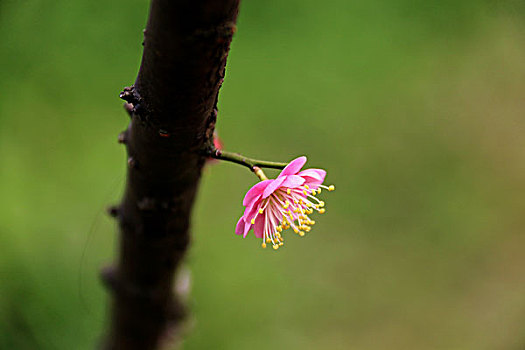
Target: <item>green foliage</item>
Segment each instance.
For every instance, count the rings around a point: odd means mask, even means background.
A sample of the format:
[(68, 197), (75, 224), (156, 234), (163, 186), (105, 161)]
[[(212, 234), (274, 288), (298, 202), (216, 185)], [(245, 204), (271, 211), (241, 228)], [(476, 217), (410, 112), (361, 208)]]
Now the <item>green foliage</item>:
[[(193, 220), (193, 245), (187, 260), (193, 274), (193, 329), (185, 342), (185, 349), (519, 349), (525, 347), (525, 297), (523, 239), (524, 148), (525, 34), (522, 5), (516, 1), (429, 1), (390, 0), (321, 2), (288, 0), (284, 1), (244, 1), (221, 95), (218, 129), (227, 149), (258, 158), (285, 161), (306, 153), (311, 167), (323, 167), (338, 190), (323, 195), (328, 209), (305, 239), (289, 235), (283, 250), (261, 250), (259, 240), (234, 236), (234, 226), (242, 211), (242, 195), (257, 179), (240, 165), (218, 164), (206, 167)], [(134, 81), (140, 61), (142, 32), (148, 1), (4, 1), (0, 6), (0, 162), (0, 278), (0, 349), (92, 349), (106, 325), (107, 296), (97, 278), (97, 269), (114, 259), (116, 225), (102, 213), (105, 206), (118, 201), (124, 183), (125, 155), (115, 138), (128, 122), (117, 93)]]

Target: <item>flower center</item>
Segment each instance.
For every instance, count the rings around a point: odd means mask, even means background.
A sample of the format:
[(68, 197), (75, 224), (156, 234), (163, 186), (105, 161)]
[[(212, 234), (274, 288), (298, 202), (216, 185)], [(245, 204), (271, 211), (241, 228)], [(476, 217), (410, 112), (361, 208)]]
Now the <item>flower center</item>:
[(277, 250), (280, 246), (284, 245), (284, 240), (282, 236), (282, 232), (290, 228), (302, 238), (306, 234), (316, 222), (309, 217), (315, 210), (321, 214), (325, 213), (325, 202), (315, 197), (324, 189), (331, 191), (336, 190), (333, 185), (328, 186), (320, 185), (315, 189), (310, 188), (307, 184), (294, 188), (280, 188), (270, 195), (269, 197), (262, 201), (258, 210), (251, 222), (253, 225), (258, 215), (264, 214), (263, 237), (262, 247), (266, 248), (267, 244), (272, 244), (273, 248)]

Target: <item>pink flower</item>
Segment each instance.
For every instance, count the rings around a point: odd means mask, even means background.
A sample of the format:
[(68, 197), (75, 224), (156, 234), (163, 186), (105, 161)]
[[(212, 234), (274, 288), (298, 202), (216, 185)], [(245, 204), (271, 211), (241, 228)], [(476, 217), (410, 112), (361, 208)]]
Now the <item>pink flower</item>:
[(308, 169), (300, 171), (306, 162), (307, 158), (303, 156), (290, 162), (282, 171), (276, 179), (265, 180), (258, 183), (249, 190), (242, 203), (246, 208), (243, 215), (237, 224), (235, 233), (244, 237), (253, 228), (256, 237), (262, 238), (262, 247), (266, 248), (266, 243), (271, 243), (274, 249), (278, 249), (283, 243), (282, 231), (290, 228), (302, 237), (316, 223), (308, 217), (315, 211), (325, 213), (324, 202), (315, 197), (323, 189), (334, 190), (334, 185), (328, 186), (321, 185), (326, 175), (326, 171), (321, 169)]

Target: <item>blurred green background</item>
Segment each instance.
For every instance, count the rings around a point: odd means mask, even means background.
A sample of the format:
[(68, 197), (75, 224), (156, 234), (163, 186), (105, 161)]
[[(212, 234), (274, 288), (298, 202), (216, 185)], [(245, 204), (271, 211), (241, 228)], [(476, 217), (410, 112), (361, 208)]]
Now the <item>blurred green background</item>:
[[(328, 209), (305, 239), (288, 233), (284, 250), (263, 250), (253, 235), (244, 240), (233, 233), (244, 193), (257, 179), (235, 164), (218, 164), (206, 167), (193, 218), (193, 244), (186, 260), (193, 277), (191, 330), (184, 343), (184, 349), (525, 349), (525, 21), (523, 1), (412, 1), (406, 0), (338, 1), (243, 1), (220, 99), (218, 131), (227, 149), (260, 158), (285, 161), (304, 154), (309, 157), (308, 166), (328, 169), (327, 183), (336, 184), (336, 192), (322, 194)], [(119, 200), (124, 185), (125, 153), (115, 140), (128, 121), (117, 94), (134, 81), (140, 61), (142, 33), (149, 7), (147, 0), (78, 1), (1, 1), (0, 7), (0, 349), (92, 349), (106, 326), (108, 299), (97, 278), (98, 269), (114, 259), (116, 224), (104, 215), (104, 207)]]

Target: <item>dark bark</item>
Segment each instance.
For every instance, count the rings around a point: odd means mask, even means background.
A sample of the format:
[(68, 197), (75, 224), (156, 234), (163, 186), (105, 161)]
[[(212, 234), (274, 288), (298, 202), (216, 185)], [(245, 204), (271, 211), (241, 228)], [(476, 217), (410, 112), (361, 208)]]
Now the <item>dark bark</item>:
[(111, 325), (103, 345), (104, 349), (155, 349), (161, 346), (170, 334), (176, 331), (184, 315), (184, 307), (173, 292), (174, 277), (190, 241), (189, 228), (191, 210), (205, 158), (202, 151), (212, 138), (217, 114), (217, 96), (224, 77), (224, 69), (238, 11), (239, 0), (153, 0), (144, 37), (144, 50), (140, 70), (134, 86), (125, 89), (120, 97), (127, 101), (125, 107), (131, 117), (130, 126), (119, 137), (119, 141), (127, 146), (128, 170), (125, 194), (121, 204), (109, 212), (119, 220), (120, 230), (119, 256), (116, 265), (103, 271), (102, 278), (112, 293)]

